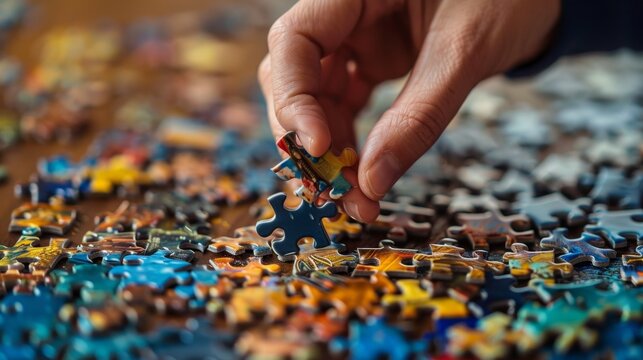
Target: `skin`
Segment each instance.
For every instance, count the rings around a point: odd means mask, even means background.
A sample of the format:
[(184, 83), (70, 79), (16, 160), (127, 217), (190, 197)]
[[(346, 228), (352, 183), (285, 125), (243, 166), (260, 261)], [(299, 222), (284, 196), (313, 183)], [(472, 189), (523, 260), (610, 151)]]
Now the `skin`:
[(274, 135), (278, 138), (288, 130), (296, 131), (303, 146), (314, 156), (320, 156), (331, 147), (336, 151), (348, 146), (355, 147), (355, 118), (366, 104), (374, 88), (382, 82), (409, 74), (407, 82), (396, 100), (373, 127), (361, 151), (359, 164), (353, 169), (345, 169), (345, 176), (356, 186), (340, 202), (351, 217), (364, 222), (372, 222), (380, 212), (378, 202), (406, 170), (432, 146), (454, 116), (470, 91), (483, 79), (529, 61), (539, 55), (546, 47), (560, 15), (560, 0), (301, 0), (273, 24), (268, 35), (269, 53), (259, 67), (259, 80), (268, 103), (269, 118)]

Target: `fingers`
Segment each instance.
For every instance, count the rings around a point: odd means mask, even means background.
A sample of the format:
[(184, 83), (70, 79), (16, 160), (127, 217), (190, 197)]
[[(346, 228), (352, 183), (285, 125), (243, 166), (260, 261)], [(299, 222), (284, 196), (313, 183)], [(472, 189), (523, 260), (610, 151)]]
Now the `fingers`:
[(296, 131), (304, 147), (314, 156), (321, 156), (330, 146), (331, 138), (325, 114), (317, 99), (320, 89), (321, 59), (337, 49), (358, 23), (362, 9), (363, 0), (306, 0), (299, 2), (273, 25), (268, 36), (268, 41), (271, 63), (271, 76), (274, 111), (277, 119), (284, 129)]
[(372, 200), (380, 200), (403, 173), (423, 154), (431, 147), (451, 120), (471, 89), (478, 81), (468, 65), (469, 39), (464, 36), (461, 29), (447, 27), (428, 35), (414, 67), (404, 88), (392, 106), (374, 127), (368, 137), (363, 148), (359, 170), (359, 185), (364, 194)]

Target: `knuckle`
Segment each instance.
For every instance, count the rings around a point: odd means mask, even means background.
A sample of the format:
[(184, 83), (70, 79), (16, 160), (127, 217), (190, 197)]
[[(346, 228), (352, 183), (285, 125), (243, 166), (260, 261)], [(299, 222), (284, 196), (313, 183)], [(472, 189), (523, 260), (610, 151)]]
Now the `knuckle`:
[(285, 40), (289, 31), (287, 26), (283, 18), (276, 20), (273, 24), (269, 30), (267, 37), (269, 48), (271, 48)]

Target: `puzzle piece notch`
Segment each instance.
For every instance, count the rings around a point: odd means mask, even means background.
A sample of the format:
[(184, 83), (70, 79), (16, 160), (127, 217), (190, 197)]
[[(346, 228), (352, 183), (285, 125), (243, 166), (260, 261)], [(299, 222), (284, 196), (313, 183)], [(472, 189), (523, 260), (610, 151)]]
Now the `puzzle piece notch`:
[(322, 219), (334, 217), (337, 213), (337, 206), (332, 202), (327, 202), (323, 205), (319, 207), (313, 204), (302, 201), (297, 208), (293, 209), (285, 207), (285, 202), (287, 197), (285, 193), (277, 193), (270, 196), (268, 200), (275, 213), (271, 219), (259, 221), (256, 225), (256, 230), (259, 235), (263, 237), (269, 237), (275, 230), (280, 229), (283, 231), (283, 235), (277, 238), (272, 241), (272, 249), (279, 256), (285, 257), (296, 254), (299, 250), (298, 245), (299, 240), (306, 237), (310, 237), (314, 239), (314, 248), (321, 248), (329, 246), (331, 242), (322, 224)]
[(408, 265), (403, 262), (411, 262), (418, 250), (410, 249), (393, 248), (394, 243), (390, 240), (381, 240), (379, 248), (357, 248), (359, 261), (353, 272), (353, 276), (366, 276), (381, 272), (391, 277), (408, 277), (413, 278), (417, 277), (415, 265)]
[(291, 156), (271, 169), (283, 180), (297, 178), (301, 180), (303, 184), (296, 192), (297, 195), (308, 202), (314, 203), (320, 194), (327, 189), (330, 189), (329, 196), (336, 200), (352, 189), (352, 186), (342, 174), (342, 168), (353, 166), (357, 160), (357, 153), (352, 148), (345, 148), (339, 156), (334, 155), (330, 150), (320, 157), (312, 157), (302, 146), (298, 145), (295, 132), (289, 132), (277, 141), (277, 146)]
[(556, 263), (554, 250), (542, 251), (529, 251), (527, 245), (520, 243), (514, 243), (511, 247), (511, 252), (504, 252), (503, 259), (508, 265), (510, 269), (511, 275), (518, 279), (530, 279), (534, 278), (545, 279), (553, 279), (557, 277), (570, 277), (574, 269), (572, 264), (566, 262)]
[(462, 225), (449, 227), (447, 230), (448, 235), (456, 238), (465, 237), (470, 241), (471, 248), (476, 249), (488, 250), (495, 243), (500, 242), (504, 242), (504, 247), (508, 249), (515, 242), (529, 243), (533, 242), (534, 236), (533, 230), (526, 230), (518, 231), (514, 230), (512, 224), (524, 229), (528, 228), (529, 220), (524, 216), (519, 214), (506, 216), (501, 213), (498, 209), (492, 209), (483, 213), (462, 213), (457, 216), (457, 220)]
[(465, 250), (452, 244), (458, 242), (454, 240), (445, 244), (430, 244), (431, 254), (418, 253), (413, 256), (413, 263), (418, 266), (429, 266), (428, 278), (438, 280), (452, 280), (454, 272), (466, 272), (465, 282), (480, 284), (485, 282), (485, 273), (489, 271), (495, 274), (502, 274), (505, 269), (505, 265), (500, 262), (486, 260), (486, 252), (478, 250), (473, 252), (474, 257), (469, 258), (462, 256)]
[(567, 228), (557, 228), (552, 231), (551, 235), (541, 240), (540, 245), (542, 248), (565, 252), (559, 258), (570, 263), (575, 264), (587, 261), (591, 261), (593, 266), (600, 267), (604, 267), (609, 265), (611, 258), (616, 258), (616, 251), (612, 249), (599, 248), (593, 245), (602, 245), (603, 241), (599, 236), (588, 233), (582, 233), (580, 238), (575, 239), (567, 238)]
[(435, 211), (432, 209), (414, 205), (411, 197), (398, 197), (396, 202), (380, 201), (381, 212), (374, 223), (367, 226), (367, 229), (374, 231), (387, 231), (387, 238), (400, 242), (406, 241), (409, 236), (425, 238), (429, 236), (431, 231), (431, 223), (428, 221), (435, 216)]
[(627, 239), (635, 240), (639, 244), (643, 244), (643, 210), (637, 209), (632, 210), (610, 211), (603, 209), (597, 209), (590, 216), (590, 220), (593, 224), (585, 225), (585, 231), (595, 234), (601, 235), (607, 239), (613, 248), (627, 247)]
[(73, 254), (75, 250), (67, 247), (70, 243), (69, 239), (63, 238), (52, 238), (47, 246), (40, 246), (43, 241), (37, 237), (22, 235), (13, 247), (8, 247), (0, 244), (0, 254), (3, 256), (0, 259), (0, 271), (5, 271), (11, 269), (22, 270), (27, 263), (29, 272), (36, 273), (45, 274), (55, 267), (57, 263)]

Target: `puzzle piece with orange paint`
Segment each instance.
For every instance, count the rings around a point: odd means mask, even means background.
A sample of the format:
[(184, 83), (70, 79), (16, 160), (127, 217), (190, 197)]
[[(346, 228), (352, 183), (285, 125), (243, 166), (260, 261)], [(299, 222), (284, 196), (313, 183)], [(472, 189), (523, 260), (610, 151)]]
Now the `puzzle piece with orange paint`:
[(251, 257), (244, 261), (227, 257), (223, 257), (219, 258), (210, 259), (210, 263), (215, 269), (220, 271), (220, 276), (226, 277), (243, 282), (245, 286), (252, 286), (260, 284), (263, 277), (267, 275), (275, 275), (280, 273), (281, 267), (277, 264), (263, 264), (261, 258), (257, 257)]
[(420, 280), (414, 279), (402, 279), (395, 282), (400, 292), (399, 294), (387, 294), (383, 296), (381, 301), (383, 306), (399, 306), (402, 311), (402, 317), (410, 319), (415, 318), (420, 311), (432, 311), (432, 316), (434, 319), (445, 318), (462, 318), (468, 316), (468, 310), (465, 304), (457, 300), (450, 297), (433, 297), (430, 291), (422, 287)]
[(208, 247), (208, 251), (216, 253), (225, 252), (232, 255), (239, 255), (244, 253), (248, 250), (253, 250), (253, 255), (259, 257), (271, 254), (272, 250), (269, 243), (276, 237), (274, 236), (269, 236), (268, 238), (264, 238), (258, 235), (253, 225), (235, 229), (235, 237), (229, 237), (225, 236), (214, 238)]
[(572, 275), (574, 269), (573, 265), (567, 262), (556, 263), (554, 250), (542, 251), (529, 251), (527, 245), (520, 243), (513, 243), (511, 247), (512, 252), (507, 252), (503, 254), (503, 261), (508, 264), (511, 274), (518, 279), (528, 279), (532, 278), (549, 279), (553, 279), (557, 277), (568, 277)]
[(416, 266), (411, 263), (413, 257), (417, 252), (417, 250), (396, 248), (393, 247), (393, 242), (389, 240), (382, 240), (379, 248), (358, 248), (359, 264), (354, 268), (353, 276), (357, 276), (370, 275), (377, 272), (382, 272), (391, 277), (409, 277), (414, 278), (417, 276), (416, 271)]
[(66, 233), (70, 230), (77, 218), (77, 212), (73, 209), (69, 208), (57, 203), (47, 204), (40, 204), (25, 203), (14, 210), (11, 214), (11, 221), (9, 227), (9, 231), (14, 232), (20, 232), (28, 228), (38, 228), (42, 234), (46, 233), (58, 235), (62, 235)]

